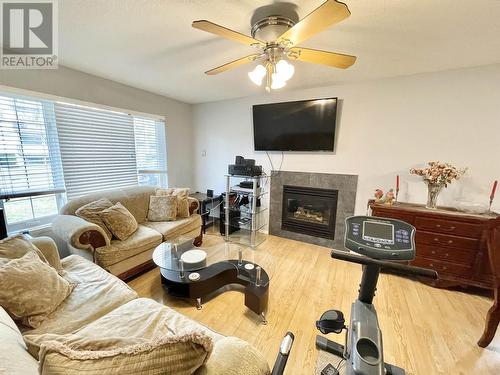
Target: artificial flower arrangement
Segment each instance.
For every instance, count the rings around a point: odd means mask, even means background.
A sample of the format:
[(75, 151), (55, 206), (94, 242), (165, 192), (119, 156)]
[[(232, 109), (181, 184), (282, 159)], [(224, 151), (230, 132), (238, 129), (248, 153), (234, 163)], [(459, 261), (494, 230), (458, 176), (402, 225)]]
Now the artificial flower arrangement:
[(442, 163), (438, 161), (432, 161), (428, 163), (429, 167), (425, 168), (414, 168), (410, 169), (410, 174), (414, 174), (423, 177), (424, 181), (427, 183), (444, 185), (444, 187), (456, 180), (460, 179), (466, 172), (467, 168), (460, 169), (448, 163)]
[(424, 181), (428, 186), (428, 197), (427, 208), (437, 208), (437, 197), (443, 188), (446, 187), (455, 180), (459, 179), (467, 172), (467, 168), (460, 169), (448, 163), (444, 163), (437, 161), (430, 161), (427, 168), (414, 168), (410, 169), (410, 174), (422, 176)]

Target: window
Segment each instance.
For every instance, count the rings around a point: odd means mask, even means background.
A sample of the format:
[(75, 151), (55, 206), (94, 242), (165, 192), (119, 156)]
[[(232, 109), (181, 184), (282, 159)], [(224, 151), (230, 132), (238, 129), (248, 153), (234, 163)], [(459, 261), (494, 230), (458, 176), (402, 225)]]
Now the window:
[(67, 192), (67, 199), (72, 199), (96, 191), (138, 185), (137, 179), (134, 132), (132, 118), (129, 114), (64, 103), (56, 102), (55, 109), (62, 161)]
[(149, 118), (135, 116), (133, 120), (134, 121), (135, 143), (136, 156), (138, 179), (139, 185), (149, 185), (166, 187), (168, 185), (167, 176), (166, 150), (165, 125), (163, 121), (156, 120)]
[(50, 222), (51, 218), (56, 214), (61, 203), (61, 195), (65, 190), (53, 106), (50, 102), (38, 100), (32, 100), (15, 96), (0, 96), (0, 205), (5, 208), (7, 225), (10, 232)]
[(18, 231), (50, 222), (59, 209), (66, 201), (95, 191), (141, 185), (167, 186), (165, 122), (152, 116), (137, 116), (123, 112), (55, 101), (40, 100), (8, 94), (0, 97), (0, 206), (4, 208), (9, 232)]
[(108, 189), (140, 185), (166, 186), (166, 159), (165, 130), (164, 122), (150, 118), (134, 116), (126, 113), (100, 109), (85, 106), (55, 102), (55, 113), (58, 131), (62, 162), (68, 200), (93, 192)]

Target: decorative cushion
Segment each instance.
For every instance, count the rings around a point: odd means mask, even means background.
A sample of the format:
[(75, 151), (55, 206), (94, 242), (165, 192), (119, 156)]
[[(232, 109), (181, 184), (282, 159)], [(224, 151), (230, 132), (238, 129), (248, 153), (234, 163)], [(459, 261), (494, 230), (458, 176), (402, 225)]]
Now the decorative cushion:
[[(189, 203), (188, 199), (190, 188), (170, 188), (168, 189), (159, 189), (155, 192), (157, 196), (168, 196), (172, 195), (177, 197), (177, 218), (186, 218), (190, 216), (189, 207)], [(149, 220), (150, 221), (156, 221), (154, 220)]]
[(34, 251), (29, 251), (25, 255), (18, 259), (14, 259), (0, 267), (0, 305), (4, 307), (15, 319), (22, 319), (22, 323), (28, 326), (35, 328), (39, 326), (43, 320), (61, 304), (71, 292), (74, 286), (60, 276), (54, 268), (41, 260), (38, 254)]
[(40, 360), (40, 374), (118, 374), (162, 374), (191, 375), (206, 362), (213, 347), (211, 336), (198, 326), (178, 327), (172, 324), (172, 310), (149, 299), (137, 299), (123, 305), (73, 333), (65, 335), (46, 334), (42, 335), (26, 335), (25, 337), (30, 353)]
[(103, 198), (84, 205), (75, 211), (75, 215), (87, 221), (95, 224), (101, 227), (107, 235), (110, 241), (112, 237), (112, 234), (105, 224), (102, 219), (98, 213), (114, 205), (110, 200)]
[(176, 196), (178, 201), (177, 206), (177, 217), (180, 218), (186, 218), (190, 216), (189, 207), (189, 203), (188, 199), (189, 193), (189, 189), (187, 188), (184, 188), (180, 189), (174, 189), (173, 196)]
[(172, 195), (174, 191), (174, 189), (173, 188), (170, 188), (166, 189), (157, 189), (155, 194), (157, 195), (155, 196), (165, 196)]
[(37, 253), (40, 259), (44, 262), (48, 263), (48, 262), (43, 254), (37, 247), (32, 244), (26, 236), (22, 234), (19, 234), (0, 240), (0, 266), (7, 264), (10, 260), (15, 259), (21, 258), (27, 253), (33, 251)]
[(138, 224), (134, 216), (118, 201), (116, 204), (98, 213), (99, 216), (114, 236), (120, 240), (125, 240), (137, 230)]
[(178, 202), (177, 197), (170, 195), (164, 195), (162, 196), (150, 196), (148, 216), (148, 221), (172, 221), (176, 219), (177, 213), (177, 208)]

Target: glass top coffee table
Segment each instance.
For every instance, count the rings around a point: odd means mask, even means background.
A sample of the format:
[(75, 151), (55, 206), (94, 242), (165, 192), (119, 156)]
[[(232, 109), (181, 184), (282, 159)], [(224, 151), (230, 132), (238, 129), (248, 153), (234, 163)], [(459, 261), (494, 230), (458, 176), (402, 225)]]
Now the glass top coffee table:
[(202, 246), (194, 247), (192, 238), (180, 237), (171, 242), (162, 243), (153, 251), (153, 260), (160, 269), (162, 284), (167, 292), (173, 296), (194, 299), (198, 309), (202, 309), (202, 298), (227, 285), (238, 284), (244, 286), (245, 304), (252, 311), (261, 316), (263, 324), (267, 324), (264, 313), (267, 308), (269, 284), (274, 272), (275, 264), (270, 253), (262, 249), (254, 249), (237, 244), (225, 242), (221, 237), (206, 235)]

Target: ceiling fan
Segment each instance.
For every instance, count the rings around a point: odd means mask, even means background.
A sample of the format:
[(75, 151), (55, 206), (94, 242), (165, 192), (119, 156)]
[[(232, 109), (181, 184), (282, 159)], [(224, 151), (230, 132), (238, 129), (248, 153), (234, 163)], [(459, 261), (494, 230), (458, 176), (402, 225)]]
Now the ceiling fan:
[[(265, 76), (265, 87), (267, 91), (284, 87), (286, 83), (294, 74), (294, 66), (287, 61), (295, 60), (324, 65), (332, 67), (345, 69), (353, 65), (357, 57), (338, 53), (298, 47), (297, 45), (316, 34), (337, 23), (349, 17), (350, 12), (346, 4), (335, 0), (327, 0), (299, 22), (297, 13), (283, 6), (291, 3), (279, 3), (282, 8), (277, 8), (272, 5), (260, 8), (256, 10), (252, 19), (251, 37), (205, 20), (193, 21), (192, 27), (241, 43), (258, 48), (259, 52), (230, 62), (205, 72), (209, 75), (214, 75), (253, 61), (261, 60), (262, 64), (257, 65), (254, 70), (248, 73), (249, 78), (256, 84), (261, 86)], [(267, 12), (271, 14), (263, 16), (262, 11)], [(285, 15), (275, 15), (280, 13)]]

